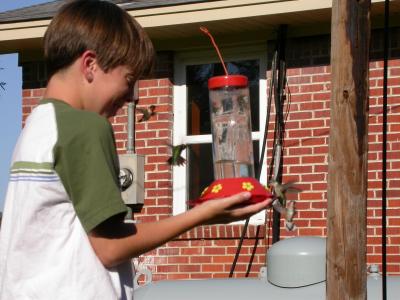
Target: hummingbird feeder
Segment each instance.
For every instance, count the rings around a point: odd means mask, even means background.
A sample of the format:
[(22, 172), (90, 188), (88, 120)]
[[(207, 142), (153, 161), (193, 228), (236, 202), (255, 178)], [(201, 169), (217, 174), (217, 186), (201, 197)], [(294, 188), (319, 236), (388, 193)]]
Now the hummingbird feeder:
[[(248, 190), (252, 193), (252, 197), (247, 203), (252, 203), (262, 201), (273, 196), (258, 181), (254, 179), (254, 172), (253, 147), (251, 135), (251, 117), (250, 100), (248, 84), (248, 77), (241, 75), (229, 75), (225, 63), (215, 42), (210, 32), (204, 27), (200, 27), (201, 31), (210, 37), (211, 41), (215, 48), (226, 75), (211, 77), (208, 81), (210, 113), (212, 140), (213, 159), (214, 177), (215, 181), (207, 188), (200, 198), (194, 202), (199, 203), (212, 199), (229, 196), (239, 192)], [(224, 192), (220, 194), (217, 187), (223, 187)], [(248, 187), (253, 187), (246, 190), (246, 183), (249, 183)]]

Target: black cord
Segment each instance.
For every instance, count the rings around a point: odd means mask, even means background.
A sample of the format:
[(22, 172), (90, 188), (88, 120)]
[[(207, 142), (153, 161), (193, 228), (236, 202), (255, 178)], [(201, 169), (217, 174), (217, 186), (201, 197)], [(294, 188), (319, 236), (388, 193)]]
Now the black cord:
[(387, 82), (388, 72), (389, 28), (389, 0), (385, 0), (384, 30), (384, 57), (383, 80), (383, 122), (382, 155), (382, 299), (385, 300), (387, 299), (387, 278), (386, 241), (387, 239), (386, 234), (386, 192), (387, 188), (386, 183), (387, 174), (386, 170), (387, 150)]
[[(277, 142), (274, 141), (273, 162), (274, 160), (274, 179), (278, 182), (282, 182), (283, 158), (283, 151), (285, 126), (285, 122), (283, 114), (284, 100), (284, 91), (286, 83), (286, 74), (285, 51), (286, 46), (285, 41), (286, 39), (287, 25), (281, 25), (279, 29), (279, 39), (277, 45), (278, 58), (277, 59), (279, 72), (278, 70), (277, 85), (275, 88), (275, 97), (276, 115), (275, 122), (277, 137), (275, 137)], [(280, 240), (280, 222), (281, 216), (279, 212), (273, 209), (272, 238), (272, 244)], [(279, 154), (279, 160), (275, 162), (276, 154)], [(270, 176), (273, 174), (270, 171)], [(279, 153), (275, 152), (279, 150)]]
[[(284, 62), (280, 62), (279, 67), (279, 75), (277, 79), (276, 72), (279, 53), (275, 50), (271, 68), (271, 83), (268, 96), (267, 113), (264, 134), (261, 153), (259, 165), (256, 176), (256, 179), (260, 179), (261, 172), (264, 159), (269, 126), (272, 98), (272, 94), (274, 94), (275, 104), (275, 113), (276, 113), (274, 134), (273, 139), (273, 147), (269, 170), (268, 181), (272, 178), (272, 171), (274, 163), (275, 154), (277, 150), (276, 146), (277, 146), (276, 140), (278, 139), (280, 145), (283, 145), (285, 125), (288, 114), (288, 109), (287, 109), (285, 118), (283, 115), (284, 94), (283, 90), (287, 83), (286, 78), (286, 67)], [(250, 218), (247, 218), (243, 227), (236, 253), (230, 270), (229, 277), (232, 277), (234, 272), (248, 226)], [(273, 222), (275, 227), (279, 226), (278, 221), (280, 224), (280, 214), (273, 210)], [(274, 243), (279, 239), (279, 234), (274, 233), (273, 237)], [(282, 159), (281, 159), (278, 168), (278, 174), (281, 174), (282, 163)], [(283, 148), (282, 146), (280, 149), (280, 157), (282, 158)], [(250, 261), (248, 269), (252, 267)], [(278, 87), (275, 85), (278, 80)], [(246, 277), (248, 276), (249, 272), (247, 272)]]
[(232, 263), (229, 275), (230, 278), (234, 276), (233, 275), (237, 262), (240, 252), (244, 239), (248, 226), (250, 218), (247, 218), (243, 227), (241, 235), (237, 249), (234, 259), (233, 263)]
[(250, 273), (252, 264), (256, 253), (258, 242), (260, 238), (259, 239), (259, 234), (261, 226), (262, 225), (258, 225), (256, 230), (256, 234), (254, 246), (252, 252), (248, 266), (245, 276), (246, 277), (248, 277)]
[[(287, 25), (281, 25), (278, 32), (278, 41), (271, 68), (272, 72), (271, 88), (269, 89), (267, 113), (262, 148), (259, 166), (257, 173), (256, 180), (260, 178), (265, 152), (269, 121), (272, 98), (272, 94), (274, 94), (275, 108), (275, 123), (273, 143), (273, 148), (270, 166), (268, 181), (271, 179), (272, 175), (271, 171), (275, 156), (276, 148), (276, 139), (278, 138), (280, 145), (280, 160), (276, 179), (281, 181), (282, 173), (282, 162), (284, 131), (286, 120), (283, 116), (284, 90), (286, 83), (286, 65), (283, 59), (285, 55), (284, 51), (285, 47), (284, 39), (286, 38)], [(234, 272), (248, 226), (250, 218), (247, 218), (244, 225), (234, 259), (230, 270), (229, 277), (232, 277)], [(273, 242), (279, 241), (279, 236), (280, 214), (274, 210), (273, 213)], [(279, 69), (278, 76), (276, 76), (276, 69)], [(251, 264), (250, 262), (249, 268), (251, 268)], [(249, 276), (247, 272), (246, 277)]]
[[(256, 179), (259, 180), (260, 178), (263, 163), (264, 159), (267, 139), (270, 116), (272, 97), (272, 90), (274, 86), (275, 82), (276, 62), (277, 54), (275, 51), (274, 57), (272, 62), (271, 73), (271, 84), (269, 90), (267, 109), (267, 113), (265, 125), (264, 134), (260, 159), (259, 166), (257, 170)], [(232, 263), (229, 275), (230, 279), (232, 277), (234, 272), (241, 249), (244, 239), (249, 223), (250, 218), (247, 218), (244, 224), (239, 242), (235, 255), (233, 263)], [(249, 275), (246, 273), (246, 277)], [(249, 267), (251, 267), (251, 263)]]

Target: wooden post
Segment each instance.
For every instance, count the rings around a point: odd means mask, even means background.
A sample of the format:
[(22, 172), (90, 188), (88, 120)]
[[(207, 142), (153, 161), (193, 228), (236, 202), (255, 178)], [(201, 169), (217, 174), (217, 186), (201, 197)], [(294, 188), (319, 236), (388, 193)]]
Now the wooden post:
[(331, 57), (332, 78), (331, 85), (332, 94), (330, 106), (331, 111), (330, 122), (329, 153), (328, 182), (328, 221), (327, 244), (327, 300), (367, 299), (366, 282), (366, 217), (367, 183), (368, 111), (368, 81), (370, 26), (370, 0), (333, 0), (332, 14)]

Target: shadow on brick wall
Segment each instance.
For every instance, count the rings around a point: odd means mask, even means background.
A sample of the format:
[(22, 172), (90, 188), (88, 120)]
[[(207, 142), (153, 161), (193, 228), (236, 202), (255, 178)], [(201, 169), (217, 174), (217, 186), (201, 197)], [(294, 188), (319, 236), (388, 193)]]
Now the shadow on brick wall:
[[(44, 60), (39, 61), (34, 61), (26, 62), (22, 63), (23, 75), (23, 89), (33, 89), (44, 88), (47, 83), (47, 71)], [(173, 51), (164, 51), (157, 53), (156, 61), (154, 69), (151, 75), (151, 79), (170, 78), (172, 81), (173, 75)]]
[[(312, 36), (292, 38), (287, 39), (286, 44), (286, 56), (287, 68), (295, 68), (317, 66), (323, 66), (330, 65), (330, 48), (331, 46), (330, 35), (321, 35), (317, 36)], [(377, 29), (372, 31), (371, 35), (370, 50), (370, 61), (383, 60), (383, 51), (384, 33), (382, 29)], [(395, 27), (390, 29), (389, 52), (389, 59), (400, 58), (400, 27)], [(271, 69), (271, 63), (276, 43), (275, 39), (268, 41), (268, 59), (269, 63), (268, 68)]]

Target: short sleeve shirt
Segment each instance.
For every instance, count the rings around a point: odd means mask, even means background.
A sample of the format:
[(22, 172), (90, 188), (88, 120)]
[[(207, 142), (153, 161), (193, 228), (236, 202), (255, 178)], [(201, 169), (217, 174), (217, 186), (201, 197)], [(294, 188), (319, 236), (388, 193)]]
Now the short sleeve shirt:
[(91, 247), (87, 233), (112, 216), (126, 213), (127, 209), (122, 200), (118, 182), (118, 161), (112, 129), (108, 120), (94, 113), (75, 109), (62, 101), (50, 99), (43, 101), (35, 108), (27, 119), (14, 151), (0, 234), (0, 299), (133, 299), (133, 286), (132, 271), (128, 263), (112, 270), (106, 269), (102, 264)]

